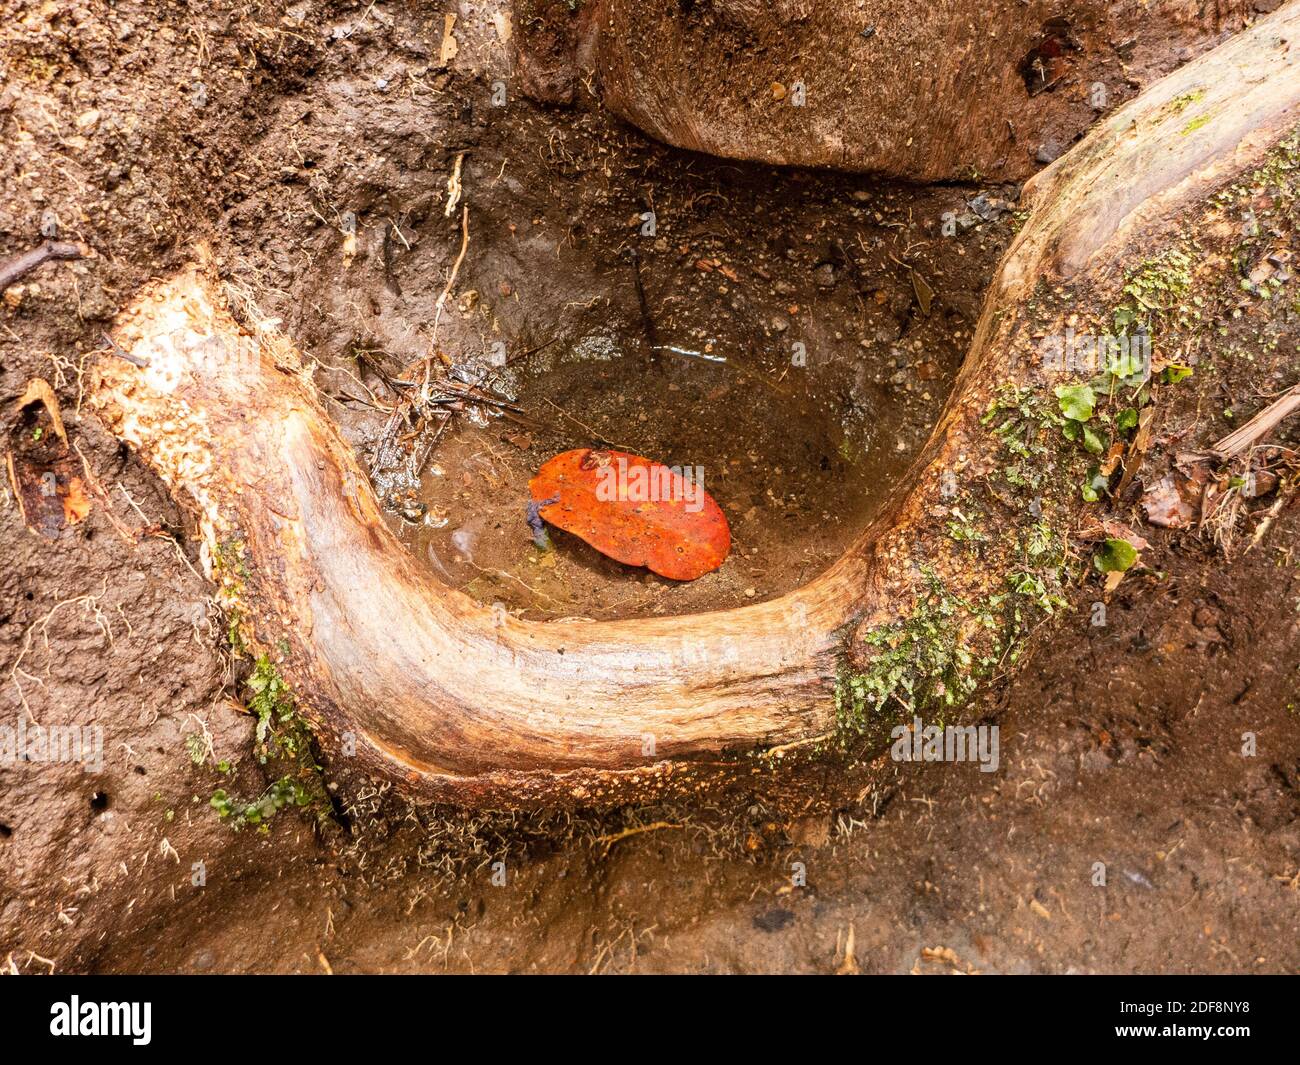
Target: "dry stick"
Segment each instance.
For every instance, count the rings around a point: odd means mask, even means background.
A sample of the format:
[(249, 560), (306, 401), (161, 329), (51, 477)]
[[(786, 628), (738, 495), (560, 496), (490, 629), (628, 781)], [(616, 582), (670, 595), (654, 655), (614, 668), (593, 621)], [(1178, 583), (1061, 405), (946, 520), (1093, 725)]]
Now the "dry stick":
[(140, 368), (149, 368), (148, 360), (128, 352), (115, 342), (105, 331), (100, 334), (104, 341), (110, 346), (106, 349), (99, 349), (105, 353), (111, 353)]
[(462, 241), (459, 254), (453, 265), (447, 284), (437, 302), (433, 330), (433, 340), (436, 340), (440, 319), (445, 302), (453, 288), (461, 266), (466, 254), (469, 242), (468, 217), (468, 203), (462, 206)]
[(1219, 441), (1212, 450), (1223, 458), (1232, 458), (1244, 451), (1291, 414), (1300, 409), (1300, 384), (1296, 384), (1244, 425)]
[(77, 243), (48, 241), (11, 259), (0, 265), (0, 293), (27, 274), (49, 260), (73, 260), (85, 257), (87, 250)]

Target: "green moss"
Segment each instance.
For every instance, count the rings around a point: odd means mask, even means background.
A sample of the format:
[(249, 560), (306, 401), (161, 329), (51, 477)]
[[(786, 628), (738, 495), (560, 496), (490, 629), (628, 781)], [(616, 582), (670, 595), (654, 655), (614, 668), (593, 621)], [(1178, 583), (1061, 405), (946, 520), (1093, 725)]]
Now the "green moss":
[(953, 518), (947, 522), (947, 530), (949, 535), (954, 541), (968, 545), (974, 550), (979, 544), (987, 542), (989, 538), (975, 525), (974, 521), (958, 508), (954, 507), (951, 512)]
[(1271, 190), (1279, 192), (1284, 200), (1293, 200), (1298, 192), (1296, 178), (1300, 170), (1300, 129), (1293, 131), (1270, 151), (1263, 165), (1235, 183), (1215, 198), (1221, 204), (1231, 203), (1254, 199), (1258, 194)]
[(1191, 105), (1204, 99), (1205, 93), (1203, 89), (1197, 89), (1179, 95), (1173, 98), (1167, 106), (1167, 110), (1170, 114), (1177, 115), (1182, 113)]
[(906, 714), (950, 708), (966, 701), (975, 688), (970, 672), (973, 656), (960, 635), (959, 619), (970, 611), (961, 600), (948, 594), (940, 581), (931, 576), (908, 618), (877, 627), (864, 636), (863, 645), (874, 652), (869, 669), (857, 673), (844, 664), (838, 672), (836, 696), (837, 717), (841, 728), (860, 733), (871, 727)]
[(254, 824), (262, 831), (268, 831), (267, 821), (279, 810), (287, 806), (312, 808), (319, 823), (327, 822), (332, 814), (332, 805), (313, 751), (311, 730), (307, 722), (299, 713), (292, 692), (267, 653), (256, 658), (253, 672), (246, 682), (249, 695), (247, 706), (257, 720), (255, 728), (255, 749), (262, 765), (273, 763), (284, 773), (258, 797), (247, 801), (232, 797), (222, 788), (214, 792), (209, 803), (223, 819), (229, 819), (236, 828)]
[(1040, 395), (1031, 388), (1006, 385), (994, 396), (980, 422), (1001, 442), (1002, 478), (1014, 489), (1037, 490), (1043, 485), (1048, 465), (1048, 431), (1064, 426), (1064, 418), (1052, 410)]
[(264, 831), (268, 829), (268, 823), (279, 810), (287, 806), (308, 807), (318, 800), (314, 791), (292, 777), (286, 776), (275, 781), (256, 799), (247, 802), (233, 798), (223, 789), (215, 790), (209, 801), (222, 820), (229, 820), (234, 827), (255, 826)]
[(245, 546), (243, 539), (231, 539), (218, 542), (213, 552), (213, 567), (217, 578), (223, 577), (238, 585), (248, 578), (249, 574), (244, 558)]
[(1116, 335), (1126, 336), (1132, 328), (1142, 328), (1149, 331), (1153, 323), (1185, 325), (1200, 317), (1194, 306), (1189, 306), (1186, 298), (1193, 285), (1194, 258), (1190, 251), (1182, 248), (1174, 248), (1145, 261), (1128, 275), (1122, 291), (1123, 298), (1113, 314)]

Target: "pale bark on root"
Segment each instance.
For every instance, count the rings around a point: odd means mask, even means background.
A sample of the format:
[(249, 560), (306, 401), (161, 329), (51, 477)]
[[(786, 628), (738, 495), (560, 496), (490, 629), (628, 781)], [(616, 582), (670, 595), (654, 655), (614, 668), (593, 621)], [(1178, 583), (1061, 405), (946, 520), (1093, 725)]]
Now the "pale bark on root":
[[(951, 539), (924, 535), (946, 471), (977, 470), (993, 461), (993, 443), (979, 423), (991, 396), (1006, 382), (1043, 389), (1046, 380), (1022, 340), (1026, 302), (1039, 281), (1105, 275), (1181, 211), (1263, 158), (1296, 119), (1300, 74), (1288, 44), (1300, 30), (1300, 5), (1293, 4), (1164, 80), (1100, 125), (1081, 145), (1026, 189), (1031, 211), (991, 287), (966, 366), (926, 452), (901, 483), (892, 507), (835, 566), (812, 583), (770, 603), (682, 618), (534, 623), (502, 615), (441, 584), (412, 559), (386, 526), (369, 480), (324, 411), (289, 339), (241, 329), (224, 307), (219, 288), (198, 265), (149, 287), (117, 321), (112, 338), (148, 366), (104, 359), (96, 368), (90, 402), (114, 433), (138, 451), (196, 517), (205, 560), (249, 639), (270, 653), (316, 727), (333, 772), (349, 767), (393, 781), (416, 796), (481, 805), (602, 804), (693, 792), (763, 771), (746, 753), (834, 732), (836, 675), (847, 659), (861, 669), (874, 653), (862, 635), (907, 617), (930, 573), (970, 601), (1004, 578), (992, 564), (974, 566)], [(1078, 515), (1077, 494), (1049, 502), (1061, 516)]]

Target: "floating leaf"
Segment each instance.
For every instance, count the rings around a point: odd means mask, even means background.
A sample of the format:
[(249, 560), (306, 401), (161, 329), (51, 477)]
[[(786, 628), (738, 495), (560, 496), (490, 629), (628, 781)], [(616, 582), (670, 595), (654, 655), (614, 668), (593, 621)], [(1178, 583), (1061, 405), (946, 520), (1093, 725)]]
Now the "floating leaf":
[(601, 553), (628, 565), (642, 566), (673, 580), (692, 580), (719, 567), (729, 554), (731, 535), (725, 516), (692, 471), (665, 466), (640, 456), (613, 450), (578, 449), (561, 453), (545, 463), (530, 482), (530, 493), (542, 519), (583, 539)]

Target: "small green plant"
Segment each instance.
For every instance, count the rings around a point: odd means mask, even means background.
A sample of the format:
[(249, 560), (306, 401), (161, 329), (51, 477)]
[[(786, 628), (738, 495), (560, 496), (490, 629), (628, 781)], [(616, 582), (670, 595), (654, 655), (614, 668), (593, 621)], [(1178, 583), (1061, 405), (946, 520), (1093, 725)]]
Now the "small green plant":
[(906, 709), (908, 713), (960, 705), (974, 692), (975, 682), (969, 671), (975, 656), (961, 637), (957, 624), (966, 604), (949, 594), (932, 575), (908, 618), (880, 626), (866, 635), (863, 643), (874, 652), (869, 668), (861, 673), (842, 668), (836, 694), (837, 711), (841, 725), (859, 732)]
[(254, 669), (246, 684), (252, 695), (247, 705), (257, 718), (255, 737), (260, 759), (265, 764), (268, 755), (278, 753), (277, 748), (282, 746), (288, 755), (296, 755), (300, 748), (299, 724), (292, 695), (268, 656), (264, 653), (256, 661)]
[(1123, 299), (1113, 314), (1116, 335), (1126, 336), (1131, 328), (1148, 328), (1152, 320), (1172, 315), (1181, 320), (1194, 313), (1188, 310), (1189, 304), (1186, 298), (1193, 284), (1193, 259), (1188, 252), (1176, 248), (1143, 262), (1129, 277), (1122, 290)]
[(1054, 391), (1059, 403), (1062, 415), (1069, 421), (1077, 423), (1086, 423), (1092, 418), (1095, 410), (1096, 400), (1095, 393), (1089, 384), (1075, 384), (1058, 386)]
[[(268, 830), (266, 823), (279, 810), (287, 806), (315, 808), (318, 821), (328, 820), (332, 807), (313, 753), (309, 725), (299, 714), (291, 691), (268, 654), (262, 654), (255, 660), (253, 672), (245, 683), (250, 695), (247, 706), (256, 718), (255, 750), (262, 765), (273, 761), (288, 770), (256, 799), (245, 801), (234, 798), (224, 789), (214, 790), (209, 803), (223, 819), (231, 819), (236, 826), (257, 825), (262, 832)], [(223, 761), (215, 767), (225, 775), (233, 774), (233, 766)]]
[(1119, 538), (1107, 538), (1093, 558), (1094, 566), (1102, 573), (1127, 572), (1137, 560), (1138, 551), (1129, 541)]
[(255, 826), (264, 832), (269, 830), (267, 823), (279, 810), (287, 806), (304, 807), (311, 805), (315, 799), (313, 792), (298, 781), (286, 775), (272, 783), (257, 799), (247, 802), (233, 798), (223, 789), (215, 790), (209, 801), (210, 806), (217, 811), (221, 820), (230, 820), (235, 827)]
[(1046, 406), (1032, 388), (1005, 386), (991, 402), (980, 422), (1001, 442), (1005, 460), (1002, 472), (1004, 480), (1015, 489), (1036, 490), (1043, 483), (1049, 452), (1045, 442), (1048, 432), (1062, 426), (1064, 419)]
[(978, 544), (984, 542), (988, 539), (959, 508), (954, 507), (951, 512), (952, 517), (947, 523), (947, 529), (951, 538), (959, 543), (964, 543), (973, 547)]

